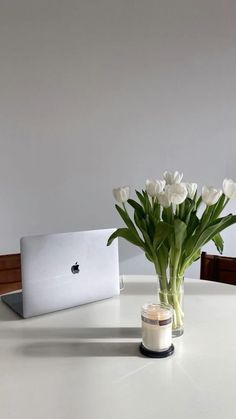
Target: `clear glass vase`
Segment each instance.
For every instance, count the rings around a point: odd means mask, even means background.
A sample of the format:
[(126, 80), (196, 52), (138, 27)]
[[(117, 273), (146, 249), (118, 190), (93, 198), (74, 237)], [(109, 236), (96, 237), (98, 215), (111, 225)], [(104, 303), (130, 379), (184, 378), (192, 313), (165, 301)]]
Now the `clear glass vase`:
[(184, 277), (173, 277), (165, 278), (167, 277), (158, 276), (158, 302), (172, 306), (173, 313), (172, 332), (172, 338), (180, 336), (184, 333), (184, 307), (183, 303), (184, 297)]

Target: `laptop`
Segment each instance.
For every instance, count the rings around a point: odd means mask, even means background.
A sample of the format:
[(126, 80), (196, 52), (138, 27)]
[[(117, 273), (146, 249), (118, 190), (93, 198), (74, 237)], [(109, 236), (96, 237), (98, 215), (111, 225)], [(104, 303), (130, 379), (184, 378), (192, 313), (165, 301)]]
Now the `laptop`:
[(118, 240), (114, 241), (108, 248), (106, 244), (109, 237), (116, 229), (98, 230), (66, 233), (24, 237), (20, 240), (21, 260), (22, 291), (0, 297), (4, 302), (22, 317), (26, 318), (60, 310), (108, 298), (120, 294), (118, 250)]

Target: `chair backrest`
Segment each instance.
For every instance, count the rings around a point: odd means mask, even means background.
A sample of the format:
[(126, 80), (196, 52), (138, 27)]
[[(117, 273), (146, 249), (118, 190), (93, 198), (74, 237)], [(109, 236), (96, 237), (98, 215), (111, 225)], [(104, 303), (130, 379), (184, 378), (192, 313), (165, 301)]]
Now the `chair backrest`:
[(0, 258), (0, 295), (20, 289), (21, 289), (21, 263), (20, 254), (13, 254), (9, 255), (1, 255)]
[(236, 285), (236, 257), (229, 257), (214, 255), (210, 255), (205, 252), (202, 252), (201, 257), (200, 279), (202, 279)]

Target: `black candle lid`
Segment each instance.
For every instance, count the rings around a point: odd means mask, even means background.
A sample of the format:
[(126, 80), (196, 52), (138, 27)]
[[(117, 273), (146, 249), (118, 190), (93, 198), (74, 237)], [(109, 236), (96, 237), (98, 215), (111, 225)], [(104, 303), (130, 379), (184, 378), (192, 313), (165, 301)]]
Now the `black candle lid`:
[(163, 351), (154, 351), (147, 349), (141, 342), (140, 347), (140, 351), (144, 356), (152, 358), (164, 358), (169, 356), (173, 354), (174, 350), (174, 345), (172, 344), (167, 350)]

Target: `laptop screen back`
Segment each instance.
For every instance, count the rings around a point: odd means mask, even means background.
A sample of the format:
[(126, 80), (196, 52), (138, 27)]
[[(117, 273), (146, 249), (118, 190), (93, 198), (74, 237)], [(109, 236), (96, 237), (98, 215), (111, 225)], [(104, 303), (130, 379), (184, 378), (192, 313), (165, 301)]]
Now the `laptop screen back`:
[(24, 317), (28, 317), (71, 307), (111, 297), (115, 295), (119, 294), (119, 276), (118, 245), (117, 240), (113, 242), (112, 246), (106, 247), (108, 237), (116, 230), (112, 229), (106, 230), (98, 230), (27, 237), (21, 238), (21, 255), (22, 277), (23, 301), (23, 313)]

